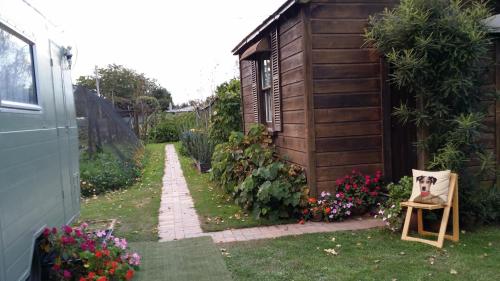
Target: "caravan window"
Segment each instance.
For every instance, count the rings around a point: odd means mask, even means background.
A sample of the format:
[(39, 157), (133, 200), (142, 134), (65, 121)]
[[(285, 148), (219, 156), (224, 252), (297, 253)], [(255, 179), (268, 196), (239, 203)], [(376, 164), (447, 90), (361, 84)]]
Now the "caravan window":
[(2, 103), (9, 102), (38, 105), (36, 91), (34, 73), (33, 52), (33, 48), (31, 44), (8, 31), (0, 25), (0, 100)]

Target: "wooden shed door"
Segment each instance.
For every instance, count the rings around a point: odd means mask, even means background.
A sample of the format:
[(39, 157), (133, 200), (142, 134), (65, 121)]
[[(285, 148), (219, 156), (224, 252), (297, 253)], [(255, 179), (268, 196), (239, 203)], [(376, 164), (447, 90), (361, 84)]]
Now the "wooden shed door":
[(382, 72), (382, 77), (385, 82), (382, 92), (382, 104), (384, 128), (384, 155), (385, 161), (384, 165), (386, 177), (388, 181), (397, 181), (404, 176), (411, 176), (413, 169), (417, 168), (417, 153), (415, 144), (417, 139), (415, 126), (409, 123), (402, 125), (393, 114), (395, 107), (399, 106), (402, 102), (407, 101), (409, 106), (415, 106), (415, 99), (408, 94), (399, 90), (395, 86), (390, 86), (387, 81), (388, 75), (387, 76), (388, 69)]

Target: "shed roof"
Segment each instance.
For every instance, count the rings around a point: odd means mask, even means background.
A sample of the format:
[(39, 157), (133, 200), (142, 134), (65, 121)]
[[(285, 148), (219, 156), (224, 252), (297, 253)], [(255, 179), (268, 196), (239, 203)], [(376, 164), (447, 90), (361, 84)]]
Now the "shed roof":
[(282, 5), (256, 28), (239, 43), (233, 48), (232, 53), (236, 55), (249, 43), (259, 35), (270, 25), (278, 20), (280, 16), (294, 6), (299, 3), (307, 3), (311, 0), (288, 0)]

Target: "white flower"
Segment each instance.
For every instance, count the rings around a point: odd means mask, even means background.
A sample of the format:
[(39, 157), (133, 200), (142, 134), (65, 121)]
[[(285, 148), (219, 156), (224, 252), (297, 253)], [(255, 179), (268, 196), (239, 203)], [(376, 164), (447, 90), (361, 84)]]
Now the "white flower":
[(390, 214), (386, 217), (389, 219), (390, 219), (392, 215)]
[(391, 207), (391, 208), (395, 208), (395, 207), (394, 203)]

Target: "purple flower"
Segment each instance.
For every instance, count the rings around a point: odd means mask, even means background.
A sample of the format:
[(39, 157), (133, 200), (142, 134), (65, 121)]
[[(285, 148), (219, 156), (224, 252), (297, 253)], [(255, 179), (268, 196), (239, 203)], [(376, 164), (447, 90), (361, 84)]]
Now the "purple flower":
[(335, 207), (332, 211), (333, 214), (336, 214), (337, 213), (337, 209)]

